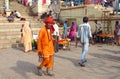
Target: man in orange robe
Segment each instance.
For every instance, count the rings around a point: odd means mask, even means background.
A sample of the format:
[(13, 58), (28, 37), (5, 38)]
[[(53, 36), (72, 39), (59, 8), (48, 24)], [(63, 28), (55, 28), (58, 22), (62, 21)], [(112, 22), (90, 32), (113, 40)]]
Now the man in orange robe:
[(45, 67), (46, 67), (46, 75), (52, 76), (53, 74), (50, 73), (50, 70), (53, 66), (53, 60), (54, 48), (53, 43), (52, 32), (50, 28), (53, 26), (54, 20), (53, 21), (52, 17), (48, 17), (45, 21), (45, 25), (43, 26), (39, 32), (38, 39), (38, 56), (42, 56), (43, 57), (42, 61), (39, 66), (38, 68), (39, 70), (39, 75), (42, 76), (42, 68)]

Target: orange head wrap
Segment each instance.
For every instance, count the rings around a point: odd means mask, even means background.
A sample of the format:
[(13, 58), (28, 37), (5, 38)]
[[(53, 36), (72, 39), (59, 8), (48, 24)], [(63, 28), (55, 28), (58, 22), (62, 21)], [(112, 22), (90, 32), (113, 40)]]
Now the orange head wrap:
[(54, 22), (53, 18), (52, 17), (48, 17), (47, 19), (46, 17), (45, 23), (48, 24), (48, 23), (53, 24)]

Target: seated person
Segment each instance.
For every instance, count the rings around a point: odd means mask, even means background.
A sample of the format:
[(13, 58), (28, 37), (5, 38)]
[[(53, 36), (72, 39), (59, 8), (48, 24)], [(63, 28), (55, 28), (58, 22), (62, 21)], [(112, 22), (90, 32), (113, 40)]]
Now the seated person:
[(97, 36), (96, 42), (102, 42), (102, 37), (98, 36), (101, 34), (102, 34), (102, 24), (96, 20), (94, 21), (95, 23), (95, 28), (96, 26), (95, 33)]
[(96, 26), (95, 32), (98, 34), (102, 33), (102, 24), (96, 20), (94, 21), (95, 23), (95, 28)]
[(7, 18), (9, 22), (13, 22), (14, 20), (14, 15), (12, 11), (10, 15), (10, 16), (7, 17)]
[(120, 45), (120, 25), (119, 23), (116, 27), (117, 41), (118, 45)]
[(19, 12), (15, 10), (14, 13), (14, 14), (17, 18), (21, 18), (21, 14)]

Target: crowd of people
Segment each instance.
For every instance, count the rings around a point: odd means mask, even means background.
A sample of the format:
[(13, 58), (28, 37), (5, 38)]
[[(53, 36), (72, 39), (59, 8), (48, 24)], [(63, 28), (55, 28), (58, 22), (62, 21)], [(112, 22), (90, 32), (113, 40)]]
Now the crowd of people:
[[(52, 11), (48, 11), (50, 12), (48, 13), (45, 12), (41, 17), (41, 19), (44, 19), (44, 24), (40, 30), (39, 31), (39, 35), (38, 33), (36, 40), (37, 38), (37, 43), (36, 47), (38, 55), (38, 56), (42, 58), (42, 60), (37, 68), (38, 68), (38, 73), (41, 77), (43, 75), (43, 71), (42, 70), (44, 66), (46, 69), (45, 75), (51, 76), (55, 76), (54, 75), (51, 71), (51, 70), (54, 65), (54, 54), (58, 52), (59, 52), (59, 42), (58, 44), (60, 37), (60, 32), (58, 22), (54, 19), (52, 15)], [(69, 30), (68, 22), (67, 20), (65, 21), (64, 22), (62, 26), (63, 26), (63, 32), (61, 37), (63, 38), (61, 39), (68, 39), (68, 38), (72, 41), (78, 41), (77, 39), (78, 37), (81, 44), (82, 47), (81, 56), (78, 63), (81, 67), (85, 67), (85, 62), (86, 64), (87, 60), (86, 56), (88, 52), (90, 40), (91, 40), (91, 43), (94, 44), (93, 37), (94, 37), (92, 31), (91, 32), (91, 27), (89, 23), (89, 18), (85, 16), (84, 18), (83, 16), (83, 23), (82, 23), (77, 26), (76, 22), (72, 22)], [(23, 43), (24, 47), (24, 52), (26, 53), (30, 52), (33, 48), (31, 43), (33, 39), (33, 36), (32, 31), (30, 27), (30, 23), (28, 21), (24, 21), (23, 25), (22, 23), (21, 34), (21, 42)], [(114, 33), (115, 38), (116, 42), (119, 46), (120, 44), (120, 25), (118, 21), (116, 21)], [(9, 22), (13, 22), (15, 17), (17, 18), (21, 18), (21, 14), (17, 11), (16, 10), (13, 12), (11, 12), (10, 16), (7, 17)], [(102, 32), (102, 24), (95, 20), (94, 22), (96, 27), (95, 32), (97, 34), (101, 34)], [(20, 1), (22, 0), (18, 0)]]
[(33, 2), (36, 2), (38, 0), (18, 0), (18, 3), (23, 4), (25, 6), (31, 6)]
[[(45, 74), (49, 76), (53, 76), (55, 74), (51, 73), (51, 70), (54, 64), (53, 59), (54, 61), (54, 53), (59, 51), (59, 45), (58, 43), (60, 38), (60, 34), (59, 25), (57, 23), (50, 14), (45, 13), (44, 16), (45, 17), (44, 19), (42, 15), (42, 18), (45, 24), (41, 28), (37, 37), (37, 48), (38, 56), (43, 59), (42, 60), (38, 67), (38, 72), (41, 77), (43, 73), (44, 72), (42, 70), (44, 66), (46, 69), (46, 70)], [(92, 40), (91, 43), (94, 44), (93, 38), (93, 34), (91, 30), (91, 27), (89, 23), (89, 18), (85, 16), (84, 18), (83, 16), (83, 23), (77, 26), (76, 22), (72, 22), (70, 28), (68, 28), (68, 21), (64, 21), (63, 26), (63, 30), (62, 39), (66, 39), (68, 38), (72, 40), (70, 41), (76, 41), (75, 39), (78, 35), (79, 39), (80, 43), (81, 41), (82, 51), (81, 56), (78, 64), (82, 67), (85, 67), (85, 63), (87, 62), (86, 54), (87, 56), (90, 40)], [(29, 22), (25, 21), (25, 22), (22, 27), (22, 38), (24, 46), (24, 52), (28, 52), (32, 50), (31, 42), (32, 38), (32, 32), (29, 26)], [(115, 28), (115, 38), (119, 45), (120, 45), (120, 25), (118, 21), (116, 21)], [(95, 20), (95, 24), (96, 30), (95, 28), (95, 33), (100, 34), (102, 33), (102, 24)], [(76, 35), (77, 32), (77, 36)]]
[[(66, 22), (65, 20), (62, 26), (63, 29), (62, 36), (60, 36), (61, 34), (59, 28), (58, 22), (52, 15), (52, 11), (47, 12), (49, 13), (46, 12), (39, 18), (43, 19), (44, 24), (40, 30), (38, 35), (37, 36), (37, 46), (36, 44), (37, 51), (39, 58), (43, 58), (42, 59), (38, 67), (38, 73), (41, 77), (43, 75), (43, 71), (42, 70), (44, 66), (46, 69), (45, 75), (52, 76), (54, 75), (52, 71), (51, 73), (51, 70), (54, 65), (54, 54), (58, 52), (59, 52), (59, 41), (61, 38), (64, 39), (70, 39), (72, 41), (78, 41), (78, 37), (79, 38), (79, 42), (81, 42), (82, 49), (81, 54), (81, 56), (78, 63), (81, 67), (85, 67), (85, 62), (86, 64), (87, 60), (86, 56), (88, 52), (90, 41), (91, 39), (91, 43), (94, 44), (93, 35), (92, 30), (91, 32), (91, 27), (89, 23), (89, 18), (85, 16), (84, 18), (83, 16), (83, 23), (78, 25), (78, 27), (75, 21), (71, 23), (70, 28), (69, 27), (67, 19)], [(24, 52), (26, 53), (32, 50), (32, 46), (31, 41), (33, 40), (32, 35), (32, 31), (31, 29), (28, 21), (24, 21), (26, 22), (22, 25), (22, 41), (24, 45)], [(97, 34), (101, 34), (102, 32), (102, 24), (95, 20), (94, 22), (96, 27), (95, 32)], [(120, 45), (120, 31), (117, 29), (120, 29), (118, 22), (116, 22), (115, 37), (115, 38), (118, 42)], [(76, 44), (77, 46), (77, 43)]]

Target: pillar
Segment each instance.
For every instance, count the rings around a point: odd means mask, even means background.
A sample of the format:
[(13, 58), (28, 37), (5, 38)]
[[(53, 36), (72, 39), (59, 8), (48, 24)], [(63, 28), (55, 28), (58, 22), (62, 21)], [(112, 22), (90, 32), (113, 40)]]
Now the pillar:
[(119, 0), (116, 0), (116, 14), (118, 14), (119, 6)]
[(10, 5), (9, 0), (4, 0), (4, 7), (5, 7), (4, 11), (5, 11), (7, 16), (9, 16), (11, 12), (10, 13), (9, 3)]
[(4, 4), (5, 6), (5, 11), (11, 10), (9, 8), (9, 0), (5, 0)]
[(68, 0), (66, 0), (66, 7), (68, 7)]

